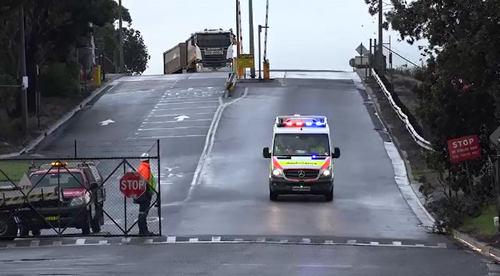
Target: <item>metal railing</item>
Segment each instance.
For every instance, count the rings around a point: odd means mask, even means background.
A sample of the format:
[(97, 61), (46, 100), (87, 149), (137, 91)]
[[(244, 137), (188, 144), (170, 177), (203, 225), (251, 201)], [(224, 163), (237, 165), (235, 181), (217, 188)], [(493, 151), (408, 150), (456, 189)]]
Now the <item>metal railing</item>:
[(430, 142), (426, 140), (416, 131), (414, 127), (411, 123), (408, 117), (396, 103), (393, 98), (391, 94), (386, 87), (374, 69), (371, 69), (372, 75), (388, 100), (391, 106), (398, 116), (402, 121), (415, 142), (420, 146), (428, 150), (434, 151)]

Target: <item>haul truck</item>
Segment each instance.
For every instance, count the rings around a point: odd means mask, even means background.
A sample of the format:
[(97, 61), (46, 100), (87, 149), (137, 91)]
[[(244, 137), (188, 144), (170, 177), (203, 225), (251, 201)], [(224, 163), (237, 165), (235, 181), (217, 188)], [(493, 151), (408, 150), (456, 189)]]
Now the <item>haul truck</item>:
[(222, 29), (204, 29), (206, 30), (194, 33), (184, 42), (180, 43), (163, 53), (164, 67), (164, 74), (172, 74), (198, 72), (209, 70), (218, 70), (226, 68), (232, 70), (233, 56), (233, 47), (235, 39), (232, 29), (226, 31)]

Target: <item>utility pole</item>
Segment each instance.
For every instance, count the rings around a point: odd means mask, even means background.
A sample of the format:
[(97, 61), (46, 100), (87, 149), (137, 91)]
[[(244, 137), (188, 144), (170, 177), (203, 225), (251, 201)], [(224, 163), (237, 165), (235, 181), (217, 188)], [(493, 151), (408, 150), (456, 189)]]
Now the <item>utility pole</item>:
[[(249, 27), (250, 37), (249, 39), (250, 45), (249, 44), (250, 53), (253, 57), (254, 55), (254, 35), (253, 16), (253, 0), (249, 0)], [(250, 71), (251, 78), (253, 79), (256, 77), (255, 70), (255, 63), (254, 65)]]
[(263, 79), (262, 78), (261, 70), (262, 72), (261, 63), (261, 39), (262, 25), (258, 25), (258, 59), (259, 67), (258, 65), (259, 71), (259, 80)]
[(382, 29), (383, 21), (383, 0), (379, 0), (378, 5), (378, 50), (379, 48), (378, 55), (378, 67), (380, 71), (378, 73), (379, 75), (384, 73), (383, 70), (384, 66), (383, 65), (383, 27)]
[(20, 37), (20, 66), (22, 78), (21, 89), (21, 99), (22, 113), (23, 127), (24, 133), (27, 137), (29, 128), (28, 121), (28, 99), (27, 94), (28, 82), (28, 78), (26, 72), (27, 71), (26, 66), (26, 56), (25, 33), (25, 24), (24, 11), (24, 7), (25, 6), (21, 5), (19, 13)]
[(122, 28), (123, 24), (122, 13), (122, 0), (119, 0), (119, 61), (119, 73), (123, 73), (124, 71), (124, 61), (123, 42), (123, 32)]
[(241, 44), (240, 37), (240, 27), (239, 16), (240, 12), (239, 7), (239, 1), (241, 0), (235, 0), (236, 8), (236, 27), (237, 45), (237, 64), (236, 62), (237, 74), (235, 75), (239, 76), (239, 58), (241, 53), (240, 42)]

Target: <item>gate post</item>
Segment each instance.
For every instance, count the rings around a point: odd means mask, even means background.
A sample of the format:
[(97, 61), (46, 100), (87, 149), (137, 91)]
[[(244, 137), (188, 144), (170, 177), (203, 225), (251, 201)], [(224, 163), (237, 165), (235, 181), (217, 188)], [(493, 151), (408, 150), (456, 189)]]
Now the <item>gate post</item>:
[(162, 228), (161, 203), (161, 167), (160, 148), (160, 141), (161, 140), (157, 139), (157, 162), (158, 180), (158, 184), (157, 182), (158, 190), (158, 195), (157, 197), (158, 203), (157, 212), (158, 210), (159, 231), (159, 235), (162, 236)]

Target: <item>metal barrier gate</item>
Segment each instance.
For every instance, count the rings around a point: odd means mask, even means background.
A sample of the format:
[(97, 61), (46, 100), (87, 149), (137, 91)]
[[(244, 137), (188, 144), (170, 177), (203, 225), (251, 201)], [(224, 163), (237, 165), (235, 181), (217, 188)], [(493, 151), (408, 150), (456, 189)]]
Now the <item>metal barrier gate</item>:
[[(157, 154), (150, 154), (146, 162), (142, 162), (143, 157), (139, 156), (120, 157), (58, 158), (0, 159), (0, 239), (13, 239), (17, 237), (36, 236), (65, 236), (69, 235), (82, 236), (90, 235), (111, 236), (136, 236), (145, 233), (139, 233), (139, 222), (146, 222), (149, 236), (162, 235), (161, 220), (161, 197), (159, 143), (156, 142)], [(138, 170), (139, 166), (146, 166), (149, 165), (152, 178), (144, 179)], [(141, 204), (144, 210), (138, 212)]]

